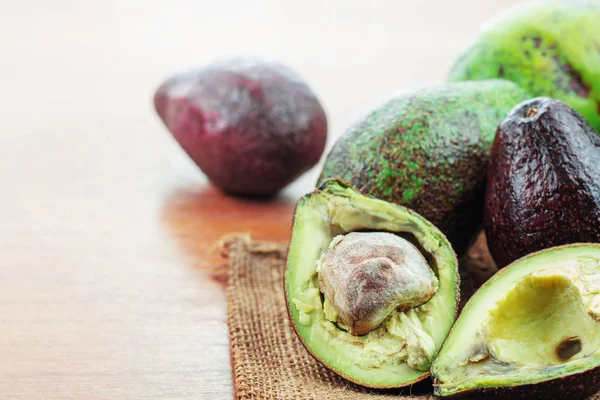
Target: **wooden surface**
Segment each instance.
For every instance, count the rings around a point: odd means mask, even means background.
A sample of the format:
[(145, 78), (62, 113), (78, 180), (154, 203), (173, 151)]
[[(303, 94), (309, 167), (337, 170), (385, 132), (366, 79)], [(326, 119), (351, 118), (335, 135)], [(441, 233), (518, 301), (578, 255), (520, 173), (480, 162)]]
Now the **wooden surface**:
[(223, 284), (211, 277), (220, 260), (212, 252), (215, 241), (228, 232), (248, 232), (258, 238), (285, 242), (288, 237), (294, 200), (313, 185), (319, 169), (311, 171), (272, 202), (244, 201), (225, 197), (210, 187), (159, 122), (150, 104), (153, 90), (169, 74), (201, 65), (220, 57), (239, 53), (271, 55), (295, 67), (313, 85), (328, 113), (332, 139), (355, 119), (393, 93), (442, 82), (456, 54), (465, 46), (484, 19), (516, 2), (512, 0), (492, 1), (301, 1), (207, 2), (197, 1), (49, 1), (3, 2), (0, 14), (0, 263), (0, 399), (224, 399), (232, 397)]

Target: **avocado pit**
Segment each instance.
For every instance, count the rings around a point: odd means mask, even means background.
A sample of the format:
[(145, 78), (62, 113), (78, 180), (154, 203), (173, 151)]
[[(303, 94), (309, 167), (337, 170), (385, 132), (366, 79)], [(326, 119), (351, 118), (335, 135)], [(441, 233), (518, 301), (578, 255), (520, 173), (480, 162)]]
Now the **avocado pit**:
[(395, 310), (403, 311), (422, 305), (432, 297), (437, 289), (438, 281), (423, 255), (419, 250), (406, 239), (388, 232), (351, 232), (334, 238), (317, 263), (317, 270), (320, 289), (325, 296), (326, 310), (332, 307), (334, 312), (327, 313), (349, 328), (349, 332), (354, 335), (363, 335), (375, 330)]

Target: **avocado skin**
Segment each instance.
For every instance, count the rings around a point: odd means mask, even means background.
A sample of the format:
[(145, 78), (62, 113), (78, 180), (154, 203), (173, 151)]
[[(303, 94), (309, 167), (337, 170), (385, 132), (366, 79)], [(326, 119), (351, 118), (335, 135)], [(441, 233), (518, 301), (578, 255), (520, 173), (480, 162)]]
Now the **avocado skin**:
[(327, 133), (327, 118), (319, 101), (309, 86), (295, 71), (276, 61), (254, 57), (237, 57), (216, 62), (195, 70), (170, 77), (155, 91), (154, 104), (157, 114), (182, 148), (204, 173), (212, 183), (226, 193), (241, 196), (269, 197), (273, 195), (311, 168), (319, 161), (325, 148)]
[[(562, 102), (547, 98), (536, 98), (517, 105), (499, 127), (492, 147), (484, 211), (484, 226), (490, 251), (499, 268), (503, 267), (520, 257), (535, 251), (554, 246), (577, 242), (600, 242), (600, 137), (581, 115)], [(538, 109), (533, 117), (525, 117), (531, 109)]]
[(555, 98), (565, 102), (583, 115), (596, 130), (600, 130), (600, 22), (600, 2), (596, 0), (588, 1), (559, 1), (555, 0), (524, 7), (520, 6), (488, 24), (479, 37), (462, 55), (453, 67), (449, 75), (449, 81), (475, 80), (499, 78), (514, 81), (534, 96), (545, 96)]
[(341, 178), (366, 194), (413, 209), (438, 227), (449, 239), (458, 255), (463, 254), (481, 225), (485, 180), (490, 149), (497, 126), (514, 105), (530, 97), (513, 83), (501, 80), (490, 81), (456, 83), (422, 90), (393, 98), (350, 127), (334, 146), (326, 160), (319, 182), (329, 178)]
[(434, 393), (438, 398), (451, 399), (479, 399), (483, 398), (487, 399), (504, 400), (525, 399), (548, 400), (566, 399), (573, 400), (584, 400), (597, 393), (600, 386), (600, 366), (592, 369), (558, 378), (534, 384), (530, 384), (490, 388), (484, 388), (474, 389), (447, 396), (438, 396), (435, 391), (436, 381), (434, 377)]

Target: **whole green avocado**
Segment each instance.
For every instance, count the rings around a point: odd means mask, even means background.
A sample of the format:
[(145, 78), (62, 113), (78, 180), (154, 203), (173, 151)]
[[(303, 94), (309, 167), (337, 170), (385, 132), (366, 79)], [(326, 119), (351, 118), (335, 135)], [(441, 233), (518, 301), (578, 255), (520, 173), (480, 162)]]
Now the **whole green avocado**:
[(448, 238), (459, 255), (464, 252), (481, 225), (485, 182), (491, 145), (498, 125), (515, 105), (529, 97), (526, 92), (513, 83), (505, 80), (491, 80), (474, 82), (453, 83), (398, 96), (378, 107), (347, 130), (329, 153), (319, 180), (320, 184), (329, 178), (342, 178), (366, 194), (413, 209), (436, 225)]
[(568, 104), (585, 117), (594, 128), (600, 131), (600, 0), (554, 1), (526, 3), (487, 23), (478, 38), (453, 66), (449, 76), (450, 81), (478, 80), (498, 78), (512, 80), (534, 96), (544, 96), (558, 99)]

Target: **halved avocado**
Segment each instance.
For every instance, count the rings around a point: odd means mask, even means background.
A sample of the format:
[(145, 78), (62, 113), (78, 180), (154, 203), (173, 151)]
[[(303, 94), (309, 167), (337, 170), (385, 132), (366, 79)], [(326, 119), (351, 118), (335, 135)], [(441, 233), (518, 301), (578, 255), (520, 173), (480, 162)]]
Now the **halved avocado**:
[(581, 243), (551, 248), (521, 258), (499, 272), (475, 293), (464, 308), (432, 365), (435, 394), (439, 396), (477, 398), (481, 397), (543, 399), (584, 399), (600, 390), (600, 244)]
[[(337, 374), (360, 385), (375, 388), (398, 388), (420, 381), (429, 375), (429, 366), (455, 320), (459, 298), (458, 260), (447, 239), (436, 227), (414, 212), (401, 206), (366, 196), (345, 182), (336, 179), (327, 181), (317, 190), (304, 196), (297, 204), (285, 273), (286, 301), (292, 325), (304, 346), (315, 358)], [(348, 279), (343, 282), (327, 280), (326, 271), (348, 273)], [(342, 318), (340, 295), (346, 303), (350, 315)], [(342, 260), (344, 269), (336, 271), (331, 259)], [(387, 302), (382, 306), (379, 300), (393, 298), (394, 304)], [(419, 288), (426, 288), (430, 293), (419, 296)], [(366, 304), (368, 309), (360, 308)]]

